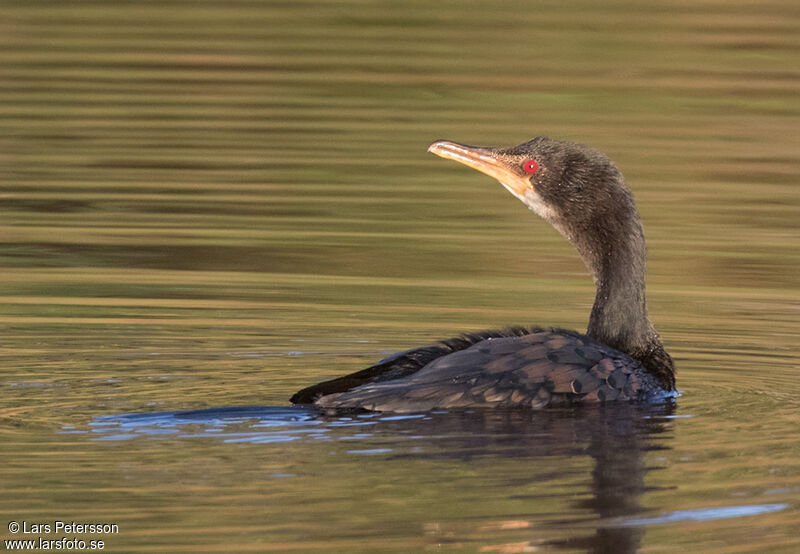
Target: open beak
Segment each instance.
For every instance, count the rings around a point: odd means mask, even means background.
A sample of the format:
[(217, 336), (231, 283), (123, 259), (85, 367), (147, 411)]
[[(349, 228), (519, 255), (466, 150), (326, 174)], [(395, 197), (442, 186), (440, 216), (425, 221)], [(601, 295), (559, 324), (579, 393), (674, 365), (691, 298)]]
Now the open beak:
[(519, 199), (524, 201), (526, 191), (532, 189), (531, 182), (526, 178), (519, 175), (505, 164), (492, 149), (465, 145), (442, 140), (432, 143), (427, 150), (440, 157), (456, 161), (479, 171), (496, 179), (510, 192)]

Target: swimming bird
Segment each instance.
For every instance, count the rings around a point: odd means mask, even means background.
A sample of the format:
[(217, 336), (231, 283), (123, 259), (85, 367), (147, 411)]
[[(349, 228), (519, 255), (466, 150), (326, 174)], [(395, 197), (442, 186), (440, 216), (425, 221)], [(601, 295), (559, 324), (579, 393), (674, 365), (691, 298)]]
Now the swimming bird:
[(592, 275), (597, 290), (586, 333), (556, 328), (517, 327), (467, 334), (389, 356), (367, 369), (305, 388), (290, 398), (295, 404), (314, 404), (325, 409), (410, 412), (446, 409), (501, 407), (533, 408), (616, 401), (650, 401), (675, 395), (675, 366), (648, 316), (645, 293), (646, 246), (641, 221), (630, 191), (620, 171), (606, 155), (591, 147), (542, 136), (511, 148), (478, 147), (442, 140), (432, 143), (427, 151), (490, 175), (573, 244)]

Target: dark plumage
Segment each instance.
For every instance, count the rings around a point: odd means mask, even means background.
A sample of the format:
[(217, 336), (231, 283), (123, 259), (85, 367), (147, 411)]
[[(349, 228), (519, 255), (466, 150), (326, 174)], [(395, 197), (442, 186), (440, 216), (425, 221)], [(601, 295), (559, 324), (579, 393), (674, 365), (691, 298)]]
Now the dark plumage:
[(590, 271), (598, 289), (586, 335), (561, 329), (511, 327), (503, 330), (468, 334), (429, 346), (397, 353), (366, 369), (301, 390), (292, 397), (292, 403), (315, 404), (325, 408), (407, 412), (443, 408), (508, 406), (536, 408), (577, 403), (662, 398), (674, 391), (674, 366), (647, 315), (644, 280), (646, 251), (641, 222), (632, 197), (620, 172), (604, 154), (585, 146), (540, 137), (513, 148), (478, 148), (445, 141), (434, 142), (428, 150), (438, 155), (467, 165), (496, 178), (507, 190), (550, 223), (576, 247)]

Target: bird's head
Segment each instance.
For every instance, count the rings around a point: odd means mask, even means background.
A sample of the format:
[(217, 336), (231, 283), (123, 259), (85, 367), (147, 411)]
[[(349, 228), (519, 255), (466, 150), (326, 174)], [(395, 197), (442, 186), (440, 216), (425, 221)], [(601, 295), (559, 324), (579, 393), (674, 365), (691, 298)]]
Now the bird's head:
[(508, 148), (477, 147), (441, 140), (431, 144), (427, 150), (439, 156), (456, 161), (495, 178), (513, 195), (551, 224), (569, 240), (579, 247), (593, 243), (595, 239), (606, 240), (613, 238), (607, 235), (631, 231), (619, 229), (619, 225), (629, 225), (638, 219), (631, 194), (625, 185), (622, 175), (607, 156), (587, 146), (542, 137), (538, 137), (520, 145)]

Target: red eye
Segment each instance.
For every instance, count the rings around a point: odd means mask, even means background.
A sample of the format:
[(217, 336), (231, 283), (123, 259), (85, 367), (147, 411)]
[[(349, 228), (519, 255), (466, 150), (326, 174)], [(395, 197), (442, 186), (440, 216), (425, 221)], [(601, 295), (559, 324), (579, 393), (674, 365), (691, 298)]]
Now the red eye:
[(523, 164), (523, 168), (526, 173), (531, 174), (536, 173), (538, 169), (538, 163), (534, 160), (528, 160)]

